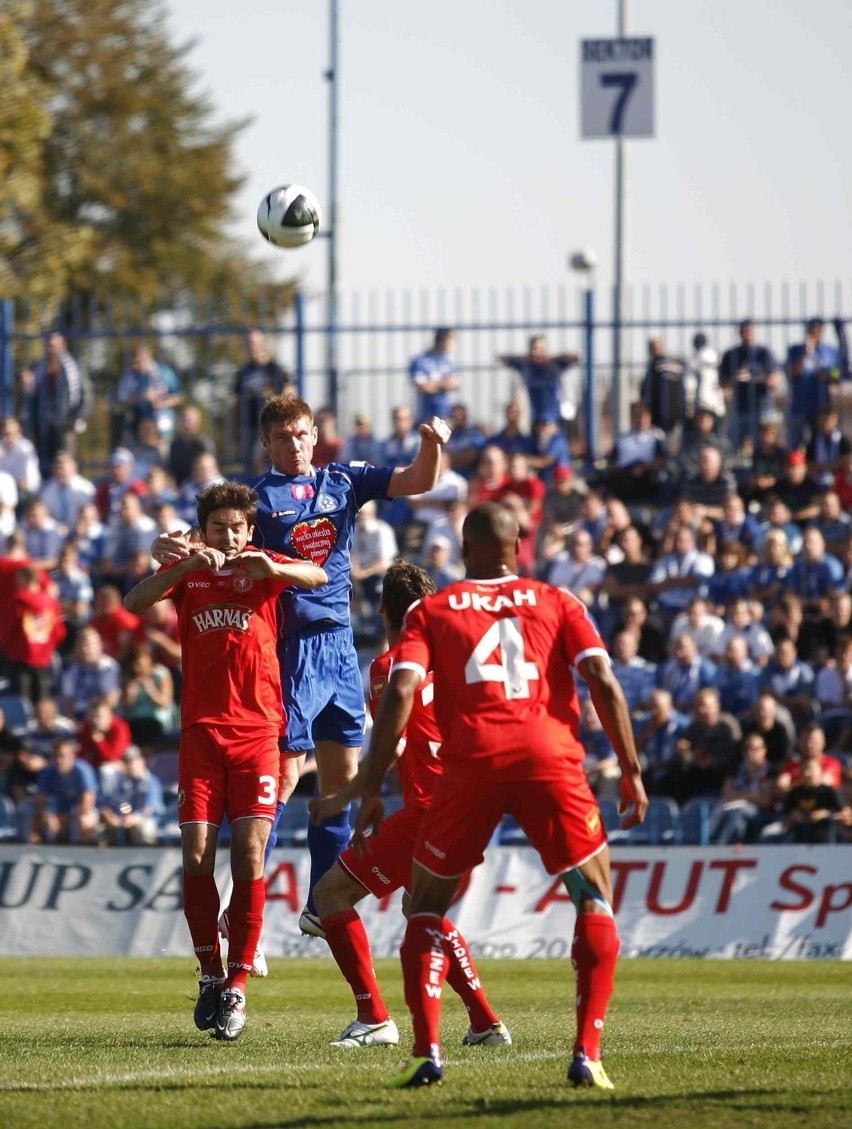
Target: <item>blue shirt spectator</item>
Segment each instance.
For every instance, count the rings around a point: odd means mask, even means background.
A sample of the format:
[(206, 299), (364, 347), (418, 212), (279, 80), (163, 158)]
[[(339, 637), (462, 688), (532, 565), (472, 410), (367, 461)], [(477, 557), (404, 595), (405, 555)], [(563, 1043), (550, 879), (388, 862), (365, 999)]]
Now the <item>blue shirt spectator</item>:
[(434, 341), (430, 350), (414, 357), (409, 367), (409, 377), (417, 392), (417, 418), (419, 422), (428, 421), (434, 416), (447, 419), (451, 410), (451, 392), (457, 390), (459, 383), (454, 362), (451, 355), (454, 339), (453, 331), (448, 328), (440, 328), (435, 331)]
[(672, 657), (658, 667), (657, 682), (659, 687), (668, 691), (676, 708), (685, 712), (692, 708), (694, 699), (701, 689), (716, 687), (718, 670), (714, 663), (698, 654), (696, 642), (689, 634), (679, 636), (675, 644)]
[(790, 387), (790, 447), (798, 447), (813, 436), (818, 411), (830, 401), (829, 382), (840, 378), (840, 359), (838, 350), (823, 341), (824, 322), (819, 318), (811, 318), (806, 325), (805, 342), (790, 347), (787, 356), (787, 370)]
[(358, 412), (355, 417), (354, 426), (354, 431), (345, 441), (341, 458), (344, 463), (366, 463), (372, 465), (380, 465), (383, 460), (383, 448), (382, 441), (377, 438), (373, 431), (372, 417), (366, 412)]
[(481, 452), (487, 444), (487, 440), (480, 428), (469, 423), (466, 405), (456, 403), (450, 412), (451, 437), (444, 447), (450, 453), (454, 470), (468, 480), (475, 476)]
[(505, 425), (503, 429), (491, 437), (490, 443), (498, 446), (506, 453), (507, 457), (513, 454), (523, 454), (528, 455), (534, 452), (534, 445), (532, 436), (521, 429), (521, 409), (519, 404), (515, 399), (507, 404), (505, 411)]
[(836, 588), (842, 585), (844, 575), (841, 561), (825, 552), (825, 543), (821, 532), (815, 527), (810, 527), (804, 531), (802, 553), (794, 562), (786, 579), (786, 589), (798, 595), (805, 605), (816, 605)]
[(533, 452), (529, 457), (530, 466), (536, 470), (540, 478), (547, 484), (552, 483), (554, 470), (557, 466), (572, 467), (572, 457), (569, 443), (565, 435), (556, 423), (546, 418), (542, 418), (535, 423), (533, 438)]
[(532, 419), (534, 423), (545, 420), (558, 424), (563, 416), (562, 407), (561, 385), (563, 372), (577, 362), (577, 355), (572, 352), (550, 357), (544, 336), (536, 335), (529, 339), (529, 351), (527, 355), (502, 354), (498, 358), (500, 363), (518, 372), (529, 397)]

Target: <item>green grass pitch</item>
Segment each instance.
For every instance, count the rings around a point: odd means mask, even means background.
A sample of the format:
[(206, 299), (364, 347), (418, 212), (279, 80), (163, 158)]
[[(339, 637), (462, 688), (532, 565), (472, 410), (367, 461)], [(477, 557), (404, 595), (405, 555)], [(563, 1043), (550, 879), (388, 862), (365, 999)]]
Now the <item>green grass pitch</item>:
[(564, 1082), (573, 1030), (573, 975), (569, 961), (482, 961), (480, 968), (491, 998), (513, 1033), (511, 1049), (461, 1047), (467, 1017), (451, 990), (446, 993), (444, 1016), (445, 1081), (433, 1090), (387, 1091), (382, 1081), (406, 1059), (410, 1038), (397, 961), (378, 961), (378, 971), (403, 1038), (401, 1047), (342, 1052), (328, 1046), (354, 1014), (348, 990), (330, 960), (273, 960), (268, 981), (250, 981), (249, 1027), (238, 1043), (221, 1044), (194, 1029), (191, 1016), (195, 989), (192, 960), (127, 959), (10, 959), (6, 958), (0, 1005), (0, 1127), (14, 1129), (84, 1126), (94, 1129), (161, 1129), (297, 1126), (339, 1127), (448, 1126), (592, 1127), (723, 1127), (848, 1126), (852, 1054), (852, 970), (842, 963), (622, 961), (605, 1037), (605, 1065), (616, 1087), (615, 1095), (573, 1090)]

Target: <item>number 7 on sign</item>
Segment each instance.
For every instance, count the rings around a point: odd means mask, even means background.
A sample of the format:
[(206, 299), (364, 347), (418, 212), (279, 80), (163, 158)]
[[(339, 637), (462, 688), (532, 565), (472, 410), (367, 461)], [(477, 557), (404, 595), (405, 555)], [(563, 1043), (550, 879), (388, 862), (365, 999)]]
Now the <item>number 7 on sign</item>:
[[(482, 682), (500, 682), (504, 684), (507, 699), (530, 698), (530, 681), (539, 680), (539, 672), (536, 664), (525, 660), (524, 642), (520, 620), (516, 617), (500, 618), (490, 626), (474, 649), (465, 666), (465, 680), (467, 684)], [(500, 661), (491, 663), (487, 661), (499, 647)]]
[(623, 121), (628, 101), (638, 82), (639, 77), (636, 72), (604, 72), (599, 75), (599, 80), (602, 87), (607, 88), (617, 88), (619, 92), (614, 103), (609, 125), (609, 134), (619, 135), (622, 131)]

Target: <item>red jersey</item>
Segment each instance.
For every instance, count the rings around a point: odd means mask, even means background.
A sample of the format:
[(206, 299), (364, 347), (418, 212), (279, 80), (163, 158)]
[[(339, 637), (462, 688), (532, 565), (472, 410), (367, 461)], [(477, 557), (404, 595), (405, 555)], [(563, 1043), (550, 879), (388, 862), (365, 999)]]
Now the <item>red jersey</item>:
[[(435, 717), (433, 674), (429, 672), (418, 688), (404, 735), (405, 750), (398, 763), (404, 803), (409, 807), (424, 808), (429, 806), (436, 781), (442, 770), (439, 754), (441, 737)], [(370, 666), (369, 705), (371, 716), (375, 717), (379, 700), (386, 686), (397, 651), (396, 647), (375, 657)]]
[[(281, 687), (277, 654), (277, 596), (287, 582), (273, 579), (252, 579), (233, 569), (201, 569), (185, 575), (163, 596), (173, 599), (178, 615), (184, 674), (181, 698), (182, 729), (203, 722), (236, 726), (266, 724), (284, 732)], [(290, 559), (273, 552), (265, 553), (279, 564)], [(174, 568), (175, 564), (161, 566), (160, 572)]]
[(486, 759), (495, 767), (525, 778), (543, 779), (561, 775), (566, 762), (581, 762), (585, 756), (579, 735), (580, 709), (572, 668), (588, 655), (607, 655), (606, 648), (584, 605), (572, 594), (539, 581), (512, 577), (489, 580), (465, 580), (425, 598), (409, 610), (396, 656), (396, 667), (434, 673), (436, 719), (443, 738), (442, 759), (446, 764)]

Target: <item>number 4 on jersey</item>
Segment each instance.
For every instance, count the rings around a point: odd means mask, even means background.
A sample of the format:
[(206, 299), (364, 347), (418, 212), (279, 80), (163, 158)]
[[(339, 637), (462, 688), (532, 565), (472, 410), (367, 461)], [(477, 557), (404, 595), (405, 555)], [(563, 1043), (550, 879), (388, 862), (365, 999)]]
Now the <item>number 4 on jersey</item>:
[[(465, 666), (465, 680), (467, 684), (482, 682), (500, 682), (504, 685), (506, 697), (510, 699), (530, 698), (530, 681), (540, 679), (536, 664), (525, 660), (524, 642), (520, 620), (516, 617), (498, 619), (490, 626), (474, 649)], [(494, 656), (496, 661), (488, 662)]]

